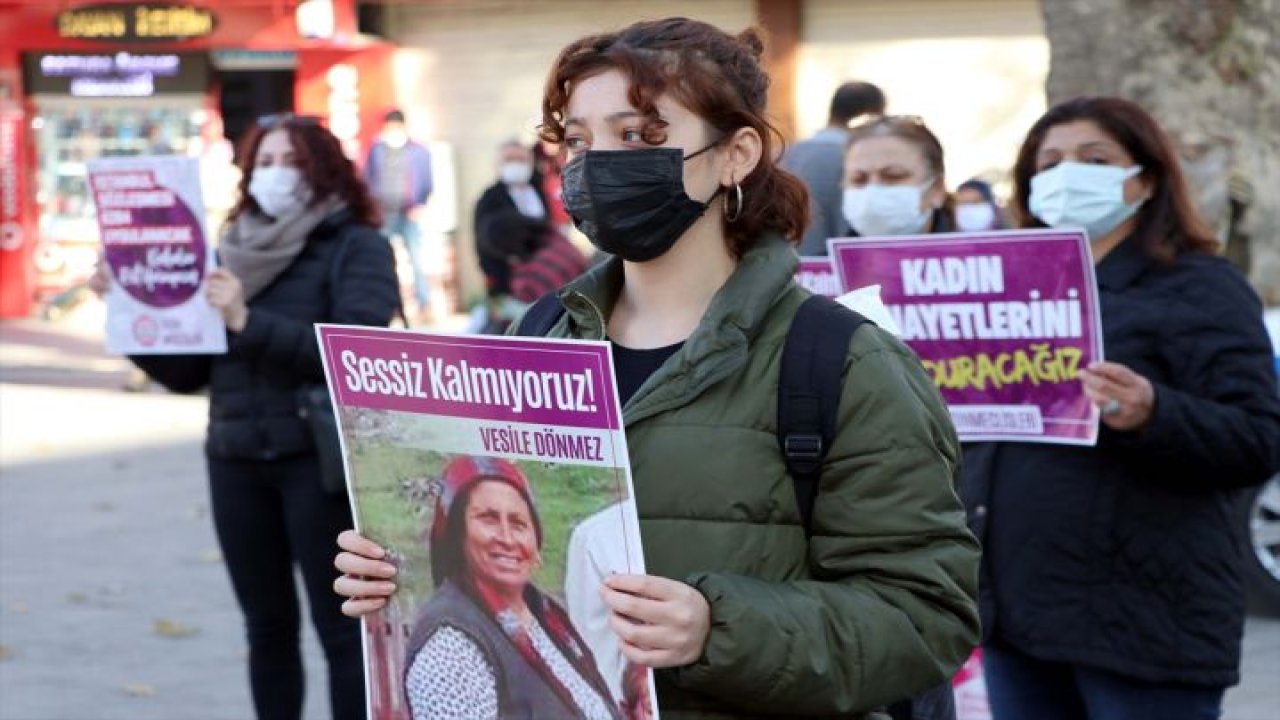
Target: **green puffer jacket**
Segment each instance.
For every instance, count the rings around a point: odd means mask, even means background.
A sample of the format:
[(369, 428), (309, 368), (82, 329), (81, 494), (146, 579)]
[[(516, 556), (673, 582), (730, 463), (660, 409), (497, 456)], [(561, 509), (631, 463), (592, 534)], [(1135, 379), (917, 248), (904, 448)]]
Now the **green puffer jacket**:
[[(781, 350), (792, 317), (808, 293), (793, 283), (796, 255), (780, 238), (767, 238), (745, 256), (682, 349), (649, 378), (623, 410), (648, 572), (686, 581), (704, 594), (711, 606), (711, 631), (703, 658), (690, 666), (657, 672), (658, 702), (663, 719), (771, 716), (854, 717), (945, 681), (967, 657), (979, 636), (976, 600), (979, 553), (953, 488), (959, 462), (958, 443), (942, 401), (914, 355), (893, 337), (872, 325), (861, 328), (850, 343), (840, 413), (841, 432), (827, 456), (813, 515), (813, 537), (807, 541), (776, 436), (776, 398)], [(606, 318), (622, 286), (621, 263), (615, 260), (594, 269), (561, 292), (567, 312), (548, 336), (604, 339)]]

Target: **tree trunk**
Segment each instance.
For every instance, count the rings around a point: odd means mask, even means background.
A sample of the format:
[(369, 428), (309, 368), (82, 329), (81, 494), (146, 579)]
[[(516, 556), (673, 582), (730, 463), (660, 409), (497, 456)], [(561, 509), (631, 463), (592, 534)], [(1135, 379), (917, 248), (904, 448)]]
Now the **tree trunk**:
[(1047, 93), (1050, 104), (1081, 95), (1114, 95), (1134, 100), (1149, 110), (1170, 134), (1178, 148), (1189, 181), (1207, 221), (1226, 244), (1226, 254), (1243, 267), (1268, 305), (1280, 305), (1280, 144), (1280, 0), (1040, 0), (1052, 53)]

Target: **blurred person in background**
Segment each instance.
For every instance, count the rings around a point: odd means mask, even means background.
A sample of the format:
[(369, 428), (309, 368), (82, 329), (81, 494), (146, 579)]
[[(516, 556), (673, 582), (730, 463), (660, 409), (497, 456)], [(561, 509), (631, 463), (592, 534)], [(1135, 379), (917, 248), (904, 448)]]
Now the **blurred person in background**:
[(499, 333), (523, 307), (510, 305), (512, 268), (516, 263), (524, 261), (535, 249), (538, 239), (552, 224), (551, 204), (543, 193), (535, 171), (535, 150), (512, 138), (499, 145), (496, 161), (498, 178), (478, 199), (473, 212), (473, 233), (478, 261), (486, 283), (486, 301), (472, 309), (472, 320), (468, 328), (472, 332)]
[(827, 126), (808, 139), (795, 143), (783, 154), (782, 167), (799, 177), (807, 186), (810, 196), (810, 222), (798, 251), (805, 256), (823, 256), (827, 254), (827, 239), (842, 235), (845, 228), (841, 214), (841, 182), (844, 151), (849, 138), (850, 124), (858, 118), (881, 115), (885, 112), (886, 100), (882, 91), (874, 84), (863, 82), (849, 82), (840, 86), (832, 97)]
[(388, 239), (399, 238), (409, 259), (413, 271), (416, 315), (420, 320), (427, 314), (430, 303), (428, 264), (423, 234), (418, 221), (433, 189), (431, 158), (427, 148), (409, 137), (403, 112), (393, 109), (385, 115), (379, 139), (371, 148), (365, 166), (365, 178), (369, 189), (379, 204), (383, 220), (382, 230)]
[[(765, 118), (769, 80), (761, 65), (764, 43), (754, 28), (733, 36), (701, 21), (670, 17), (579, 39), (562, 50), (549, 75), (543, 101), (543, 135), (565, 146), (564, 197), (580, 231), (613, 256), (569, 285), (558, 296), (564, 311), (544, 333), (547, 337), (611, 341), (648, 574), (612, 574), (599, 588), (628, 662), (654, 670), (659, 710), (688, 720), (742, 716), (859, 716), (945, 680), (964, 660), (977, 636), (976, 597), (977, 548), (952, 485), (959, 458), (958, 442), (941, 398), (910, 350), (875, 325), (863, 325), (835, 355), (846, 371), (837, 426), (807, 522), (776, 433), (780, 354), (791, 322), (810, 294), (794, 282), (798, 262), (794, 249), (806, 225), (808, 194), (799, 180), (776, 165), (773, 149), (780, 136)], [(377, 610), (387, 603), (395, 571), (383, 549), (352, 531), (341, 535), (336, 588), (353, 616)]]
[(540, 139), (533, 144), (534, 181), (547, 205), (548, 218), (552, 225), (563, 233), (568, 233), (572, 228), (572, 222), (561, 197), (562, 185), (562, 166), (560, 145)]
[(146, 141), (145, 155), (159, 156), (175, 154), (176, 150), (169, 136), (169, 129), (161, 122), (150, 122), (145, 125), (143, 135)]
[(587, 260), (583, 253), (556, 228), (548, 227), (537, 236), (532, 246), (532, 252), (512, 267), (511, 295), (517, 301), (526, 305), (534, 302), (540, 297), (560, 290), (587, 270)]
[(495, 210), (485, 221), (483, 240), (478, 245), (485, 258), (483, 263), (490, 292), (485, 326), (477, 331), (493, 334), (500, 333), (533, 302), (544, 295), (556, 291), (583, 273), (587, 267), (586, 258), (560, 231), (542, 219), (530, 218), (513, 208)]
[(939, 140), (919, 118), (907, 116), (882, 116), (860, 125), (851, 132), (845, 153), (843, 169), (842, 224), (836, 237), (847, 234), (844, 228), (850, 228), (855, 236), (885, 236), (951, 232), (955, 230), (954, 202), (946, 190), (944, 154)]
[[(328, 493), (321, 487), (319, 465), (311, 431), (299, 412), (299, 391), (325, 382), (313, 324), (320, 322), (386, 327), (400, 302), (390, 245), (378, 234), (378, 209), (335, 136), (312, 117), (266, 117), (246, 135), (240, 152), (243, 173), (238, 200), (217, 250), (221, 266), (208, 276), (206, 296), (227, 322), (228, 350), (224, 355), (134, 356), (129, 359), (168, 389), (179, 393), (210, 392), (210, 420), (205, 444), (214, 526), (246, 627), (253, 701), (259, 720), (298, 720), (302, 715), (304, 683), (294, 566), (300, 567), (311, 618), (327, 660), (330, 700), (335, 720), (357, 720), (365, 717), (363, 665), (359, 624), (344, 616), (331, 588), (331, 539), (353, 522), (345, 493)], [(102, 268), (95, 277), (95, 289), (105, 292), (110, 277)]]
[(1006, 226), (1003, 210), (995, 197), (994, 192), (990, 184), (978, 178), (974, 178), (964, 182), (958, 187), (953, 196), (957, 232), (974, 232), (1001, 229)]
[(984, 543), (981, 592), (985, 663), (990, 702), (996, 719), (1209, 720), (1220, 717), (1224, 690), (1237, 682), (1245, 608), (1241, 544), (1233, 528), (1234, 507), (1243, 488), (1264, 482), (1275, 470), (1280, 453), (1280, 399), (1259, 299), (1238, 271), (1216, 253), (1217, 243), (1198, 215), (1170, 141), (1154, 119), (1137, 104), (1114, 97), (1072, 99), (1048, 110), (1031, 128), (1017, 156), (1013, 205), (1019, 227), (1085, 228), (1095, 261), (1106, 359), (1081, 371), (1084, 390), (1101, 411), (1101, 427), (1096, 447), (1017, 443), (967, 444), (961, 485), (972, 527)]
[(504, 237), (501, 231), (492, 225), (493, 218), (513, 211), (540, 227), (545, 227), (552, 221), (548, 211), (549, 203), (535, 180), (534, 169), (534, 150), (513, 139), (502, 143), (498, 149), (497, 163), (498, 179), (484, 191), (476, 203), (473, 214), (473, 229), (478, 257), (490, 294), (509, 294), (509, 258), (513, 255), (524, 256), (517, 238)]

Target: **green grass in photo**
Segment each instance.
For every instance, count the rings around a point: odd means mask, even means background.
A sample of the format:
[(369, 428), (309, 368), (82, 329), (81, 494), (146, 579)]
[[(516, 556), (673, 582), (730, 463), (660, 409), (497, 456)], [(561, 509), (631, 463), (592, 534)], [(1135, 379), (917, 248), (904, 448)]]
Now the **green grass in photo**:
[[(431, 488), (444, 466), (454, 456), (428, 450), (398, 445), (387, 432), (358, 435), (348, 441), (354, 482), (359, 494), (358, 522), (365, 535), (399, 556), (401, 564), (398, 593), (410, 608), (422, 605), (433, 592), (427, 539), (436, 500)], [(616, 469), (517, 460), (516, 464), (530, 481), (543, 530), (542, 566), (533, 578), (536, 585), (562, 602), (568, 539), (573, 527), (586, 517), (623, 498), (626, 488)], [(396, 413), (388, 413), (394, 422)]]

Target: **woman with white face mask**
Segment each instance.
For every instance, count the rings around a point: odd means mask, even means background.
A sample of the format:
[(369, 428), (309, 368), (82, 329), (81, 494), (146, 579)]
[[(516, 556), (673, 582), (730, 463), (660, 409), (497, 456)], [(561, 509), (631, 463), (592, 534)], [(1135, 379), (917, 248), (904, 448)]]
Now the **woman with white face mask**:
[(1017, 158), (1013, 207), (1022, 227), (1084, 228), (1088, 232), (1096, 268), (1106, 360), (1081, 370), (1083, 389), (1101, 411), (1102, 425), (1096, 448), (988, 442), (965, 447), (962, 490), (973, 530), (984, 540), (982, 599), (986, 678), (995, 719), (1122, 718), (1133, 720), (1207, 720), (1219, 717), (1224, 689), (1237, 683), (1244, 610), (1240, 551), (1231, 520), (1239, 488), (1261, 483), (1275, 471), (1280, 452), (1280, 402), (1259, 300), (1240, 273), (1216, 254), (1217, 244), (1197, 214), (1169, 138), (1140, 106), (1119, 98), (1080, 98), (1053, 107), (1032, 127)]
[(956, 224), (956, 230), (963, 232), (976, 232), (999, 229), (1005, 227), (1002, 209), (997, 202), (991, 185), (980, 179), (974, 178), (960, 184), (953, 195)]
[(854, 234), (861, 237), (906, 235), (955, 231), (955, 221), (951, 201), (946, 190), (943, 150), (935, 135), (917, 118), (905, 116), (883, 116), (853, 129), (845, 156), (843, 214)]
[(317, 322), (387, 326), (400, 302), (390, 245), (378, 232), (378, 210), (336, 137), (312, 117), (267, 117), (246, 135), (238, 156), (244, 159), (240, 195), (217, 250), (221, 266), (208, 278), (206, 298), (226, 321), (229, 350), (221, 356), (133, 356), (131, 360), (171, 391), (189, 393), (208, 388), (211, 417), (205, 447), (214, 524), (230, 578), (245, 619), (252, 695), (257, 718), (301, 718), (304, 692), (294, 568), (300, 567), (311, 617), (326, 656), (331, 706), (335, 720), (365, 718), (363, 670), (359, 624), (345, 617), (331, 589), (331, 540), (352, 522), (346, 493), (322, 487), (316, 446), (301, 414), (301, 393), (325, 382), (313, 325)]

